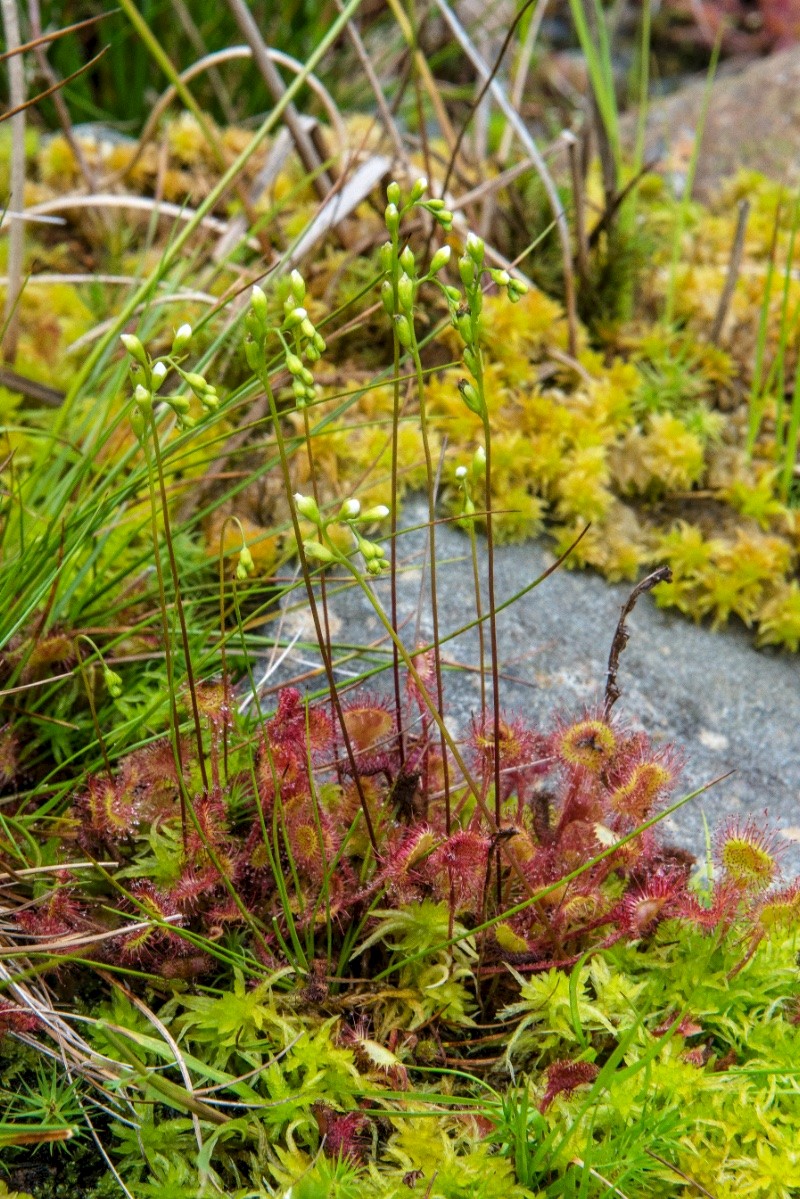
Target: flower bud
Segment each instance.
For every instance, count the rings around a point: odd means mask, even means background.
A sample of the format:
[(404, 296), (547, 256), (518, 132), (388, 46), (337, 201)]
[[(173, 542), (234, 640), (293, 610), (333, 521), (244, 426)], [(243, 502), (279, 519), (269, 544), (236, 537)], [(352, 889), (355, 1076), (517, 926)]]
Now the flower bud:
[(527, 293), (529, 289), (527, 284), (513, 277), (508, 284), (507, 292), (509, 300), (515, 304), (521, 297)]
[(432, 198), (427, 201), (425, 207), (432, 213), (437, 213), (443, 210), (445, 206), (444, 200), (440, 198)]
[(292, 382), (292, 391), (298, 402), (305, 401), (306, 393), (306, 385), (298, 378)]
[(357, 537), (357, 545), (359, 550), (367, 563), (378, 556), (376, 552), (377, 548), (373, 543), (361, 537)]
[(129, 418), (132, 430), (139, 441), (144, 439), (146, 432), (146, 419), (141, 407), (134, 406), (130, 414)]
[(367, 570), (370, 575), (376, 576), (381, 574), (385, 564), (380, 558), (374, 558), (367, 562)]
[(472, 467), (473, 476), (476, 478), (482, 477), (485, 472), (486, 466), (486, 454), (484, 446), (478, 446), (473, 456)]
[(463, 356), (465, 364), (473, 376), (478, 376), (479, 362), (477, 355), (470, 346), (466, 346), (463, 353)]
[(294, 269), (290, 275), (290, 285), (292, 294), (296, 304), (302, 304), (306, 294), (306, 285), (302, 276), (298, 270)]
[(401, 197), (400, 187), (396, 181), (391, 181), (388, 186), (386, 194), (388, 203), (393, 205), (399, 209)]
[(166, 403), (178, 414), (184, 414), (188, 412), (190, 407), (190, 400), (185, 396), (174, 395), (166, 398)]
[(322, 355), (326, 349), (326, 343), (324, 337), (316, 330), (311, 344), (318, 355)]
[(252, 340), (247, 340), (244, 344), (244, 352), (247, 363), (251, 370), (256, 373), (261, 369), (264, 363), (264, 359), (263, 348), (261, 344)]
[(363, 522), (373, 522), (382, 520), (390, 515), (390, 507), (380, 504), (361, 512), (359, 519)]
[(463, 300), (462, 294), (459, 289), (453, 286), (445, 286), (444, 291), (449, 301), (454, 304), (460, 304)]
[(103, 667), (103, 676), (104, 682), (112, 698), (119, 698), (122, 694), (122, 679), (120, 675), (105, 665)]
[(306, 539), (303, 543), (303, 547), (306, 557), (325, 564), (330, 564), (336, 561), (335, 555), (325, 546), (316, 541)]
[(149, 367), (149, 361), (148, 356), (139, 338), (131, 334), (121, 334), (120, 339), (129, 355), (137, 362), (147, 370)]
[(391, 242), (386, 242), (381, 245), (379, 252), (379, 260), (381, 267), (384, 272), (388, 272), (391, 267), (393, 254), (393, 247)]
[(300, 322), (300, 330), (304, 337), (312, 341), (316, 331), (315, 327), (309, 318), (307, 317)]
[(409, 276), (413, 277), (416, 272), (416, 262), (414, 254), (409, 245), (406, 245), (401, 253), (399, 257), (399, 261), (402, 268)]
[(390, 233), (393, 237), (397, 235), (399, 228), (399, 212), (397, 206), (390, 202), (386, 207), (384, 217), (386, 226)]
[(287, 313), (284, 323), (285, 328), (290, 329), (302, 324), (303, 321), (307, 319), (308, 315), (306, 309), (301, 306), (296, 306)]
[(195, 428), (197, 422), (191, 415), (185, 414), (178, 414), (177, 424), (179, 429), (184, 430), (190, 430)]
[(465, 255), (459, 258), (458, 264), (459, 274), (465, 287), (470, 287), (474, 284), (476, 272), (475, 271), (475, 265), (471, 257)]
[(344, 501), (341, 506), (338, 518), (341, 521), (346, 521), (356, 519), (359, 515), (361, 511), (361, 506), (360, 502), (357, 498), (353, 497)]
[(322, 523), (320, 513), (316, 501), (312, 496), (306, 496), (300, 493), (295, 493), (294, 498), (295, 506), (298, 514), (311, 521), (318, 526)]
[(485, 252), (485, 245), (482, 239), (470, 231), (467, 237), (466, 246), (466, 252), (478, 269), (482, 268)]
[(431, 261), (429, 270), (431, 275), (435, 275), (449, 263), (451, 256), (451, 249), (450, 245), (445, 244), (436, 251)]
[(394, 318), (395, 331), (400, 345), (406, 348), (410, 348), (413, 342), (413, 330), (407, 318), (403, 315), (399, 315)]
[(422, 176), (413, 184), (410, 195), (410, 202), (413, 204), (419, 201), (428, 188), (428, 181), (426, 177)]
[(239, 559), (236, 571), (236, 576), (238, 580), (243, 581), (254, 571), (254, 564), (251, 552), (247, 545), (243, 545), (239, 555)]
[(499, 287), (507, 287), (511, 281), (511, 277), (507, 271), (503, 269), (490, 269), (489, 274), (493, 282)]
[(206, 412), (214, 412), (219, 408), (220, 400), (214, 389), (208, 389), (200, 398), (201, 405)]
[(145, 387), (140, 384), (135, 389), (133, 398), (137, 404), (144, 408), (148, 407), (152, 405), (152, 393)]
[(158, 390), (158, 388), (168, 373), (168, 367), (164, 362), (158, 361), (153, 367), (151, 372), (154, 390)]
[(313, 342), (306, 347), (305, 352), (307, 360), (311, 363), (315, 363), (320, 359), (320, 354)]
[(405, 272), (401, 276), (398, 285), (398, 300), (402, 309), (409, 310), (413, 307), (414, 297), (414, 283)]
[(262, 326), (266, 326), (268, 318), (268, 312), (267, 299), (265, 294), (261, 287), (254, 285), (251, 290), (251, 309)]
[(380, 291), (381, 301), (385, 311), (390, 316), (394, 315), (394, 297), (392, 285), (388, 279), (384, 279), (381, 285)]
[(185, 322), (179, 327), (174, 336), (172, 344), (172, 355), (178, 355), (183, 354), (189, 347), (193, 334), (192, 326)]
[(456, 318), (455, 324), (462, 339), (465, 343), (470, 343), (473, 338), (473, 333), (471, 320), (468, 312), (461, 312)]
[(301, 360), (295, 353), (287, 353), (286, 358), (286, 367), (293, 376), (300, 376), (304, 368)]
[(459, 465), (456, 469), (455, 474), (456, 479), (463, 480), (467, 475), (468, 471), (467, 467), (463, 465)]
[(467, 379), (461, 379), (458, 384), (458, 388), (465, 403), (469, 410), (478, 415), (482, 415), (483, 408), (479, 394), (474, 386)]
[(211, 388), (204, 376), (196, 372), (181, 372), (184, 380), (201, 400), (209, 390), (213, 394), (214, 389)]
[(468, 518), (473, 516), (475, 512), (475, 505), (471, 498), (467, 496), (464, 501), (461, 515)]

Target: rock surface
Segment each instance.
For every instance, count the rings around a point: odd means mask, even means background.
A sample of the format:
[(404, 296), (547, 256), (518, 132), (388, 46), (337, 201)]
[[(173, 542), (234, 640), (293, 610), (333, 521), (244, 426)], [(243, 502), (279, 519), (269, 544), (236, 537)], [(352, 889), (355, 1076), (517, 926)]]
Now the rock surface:
[[(793, 186), (800, 182), (800, 47), (793, 47), (736, 69), (724, 68), (713, 83), (693, 192), (697, 199), (710, 200), (722, 182), (742, 168), (758, 171)], [(687, 171), (702, 108), (706, 82), (700, 78), (667, 98), (653, 102), (648, 115), (646, 139), (646, 159), (660, 158), (659, 169), (680, 177)], [(635, 117), (627, 117), (624, 125), (630, 142), (635, 138)]]
[[(730, 771), (735, 772), (684, 806), (661, 826), (670, 840), (703, 855), (705, 848), (705, 818), (711, 828), (725, 816), (765, 816), (782, 829), (788, 869), (800, 871), (800, 694), (796, 656), (754, 649), (750, 635), (742, 627), (715, 632), (657, 607), (650, 596), (642, 596), (629, 622), (630, 642), (621, 659), (619, 678), (622, 694), (614, 712), (631, 724), (645, 729), (657, 744), (673, 742), (685, 752), (686, 764), (677, 798)], [(629, 586), (611, 586), (598, 576), (560, 569), (498, 616), (502, 706), (507, 712), (523, 714), (544, 729), (551, 726), (554, 712), (576, 713), (603, 700), (609, 648)], [(439, 525), (437, 535), (439, 609), (443, 636), (475, 616), (468, 538), (453, 526)], [(496, 588), (498, 605), (539, 576), (555, 559), (543, 543), (497, 547)], [(383, 631), (365, 596), (356, 588), (347, 588), (331, 598), (337, 641), (348, 644), (377, 642)], [(423, 533), (401, 536), (400, 612), (406, 643), (412, 646), (425, 548)], [(456, 734), (463, 732), (479, 708), (480, 680), (475, 669), (448, 669), (444, 679), (448, 722)], [(448, 642), (443, 650), (446, 662), (474, 668), (479, 659), (475, 631)], [(404, 523), (408, 527), (424, 523), (427, 511), (418, 501), (405, 508)], [(422, 606), (420, 629), (424, 641), (432, 636), (428, 603)], [(375, 590), (388, 608), (388, 581), (379, 580)], [(376, 685), (389, 688), (388, 671)], [(479, 547), (485, 566), (485, 545)]]

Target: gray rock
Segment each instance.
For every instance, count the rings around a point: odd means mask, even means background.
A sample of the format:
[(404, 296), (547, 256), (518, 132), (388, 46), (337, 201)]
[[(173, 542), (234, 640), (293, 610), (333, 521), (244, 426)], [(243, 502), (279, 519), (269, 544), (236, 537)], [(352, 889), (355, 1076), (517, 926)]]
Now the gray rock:
[[(619, 681), (622, 693), (614, 712), (632, 726), (646, 730), (656, 744), (673, 743), (684, 752), (686, 763), (677, 797), (704, 786), (726, 772), (734, 772), (683, 807), (661, 826), (668, 839), (701, 855), (705, 852), (705, 819), (712, 829), (722, 818), (752, 814), (780, 827), (785, 843), (787, 868), (800, 871), (800, 782), (798, 662), (794, 655), (755, 649), (744, 627), (713, 632), (671, 612), (659, 610), (649, 595), (642, 596), (629, 621), (630, 640), (620, 662)], [(498, 616), (502, 707), (508, 714), (519, 714), (546, 730), (557, 713), (578, 713), (603, 701), (609, 649), (629, 585), (610, 585), (597, 575), (560, 569)], [(439, 612), (442, 637), (475, 617), (468, 537), (452, 525), (437, 526)], [(477, 635), (474, 630), (444, 644), (445, 694), (448, 724), (456, 735), (464, 731), (480, 706), (479, 674), (473, 669), (479, 660)], [(544, 542), (497, 547), (495, 568), (497, 605), (530, 583), (555, 561)], [(362, 591), (349, 586), (333, 595), (331, 602), (337, 641), (351, 644), (377, 642), (383, 630)], [(425, 551), (424, 532), (401, 535), (398, 598), (405, 642), (412, 647)], [(427, 508), (417, 500), (403, 510), (406, 528), (425, 523)], [(430, 604), (422, 604), (419, 628), (424, 641), (432, 638)], [(385, 576), (374, 587), (388, 611), (389, 586)], [(484, 608), (486, 604), (485, 541), (481, 540)], [(387, 670), (375, 685), (389, 689), (391, 679)], [(351, 662), (340, 677), (344, 685)]]
[[(695, 199), (711, 200), (721, 183), (741, 169), (755, 170), (793, 187), (800, 181), (800, 47), (795, 46), (738, 68), (726, 66), (713, 82), (693, 192)], [(678, 188), (687, 171), (703, 103), (707, 82), (701, 78), (682, 87), (672, 96), (653, 102), (648, 113), (646, 132), (646, 158), (659, 157), (660, 168), (672, 176)], [(628, 144), (632, 146), (636, 131), (636, 114), (626, 117), (623, 124)]]

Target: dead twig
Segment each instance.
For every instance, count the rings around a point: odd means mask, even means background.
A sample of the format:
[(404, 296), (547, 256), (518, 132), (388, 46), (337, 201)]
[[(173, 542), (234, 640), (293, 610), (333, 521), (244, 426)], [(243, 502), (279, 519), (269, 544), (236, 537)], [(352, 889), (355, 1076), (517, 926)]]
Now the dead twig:
[(614, 705), (622, 694), (617, 683), (619, 660), (629, 640), (629, 633), (626, 622), (640, 596), (651, 590), (659, 583), (672, 581), (672, 573), (670, 567), (662, 566), (639, 582), (633, 589), (622, 608), (609, 655), (603, 714), (604, 719), (608, 719)]
[[(11, 168), (9, 212), (21, 212), (24, 206), (25, 162), (25, 88), (23, 63), (18, 54), (10, 59), (8, 70), (12, 128)], [(2, 353), (5, 360), (13, 363), (16, 356), (20, 324), (19, 303), (22, 287), (25, 230), (23, 221), (15, 221), (12, 225), (9, 241), (8, 264), (9, 284), (5, 302)], [(10, 51), (22, 45), (16, 0), (0, 0), (5, 38)]]
[[(253, 59), (276, 103), (284, 97), (286, 87), (269, 54), (254, 17), (243, 0), (227, 0), (227, 5), (253, 53)], [(285, 106), (282, 118), (290, 131), (300, 158), (307, 171), (313, 176), (313, 183), (320, 197), (324, 199), (332, 188), (332, 181), (323, 166), (322, 158), (308, 133), (302, 127), (297, 109), (290, 103)]]
[(725, 282), (720, 298), (710, 336), (710, 344), (717, 344), (721, 336), (739, 276), (744, 247), (746, 228), (750, 210), (750, 202), (747, 198), (739, 201), (737, 222), (732, 250)]

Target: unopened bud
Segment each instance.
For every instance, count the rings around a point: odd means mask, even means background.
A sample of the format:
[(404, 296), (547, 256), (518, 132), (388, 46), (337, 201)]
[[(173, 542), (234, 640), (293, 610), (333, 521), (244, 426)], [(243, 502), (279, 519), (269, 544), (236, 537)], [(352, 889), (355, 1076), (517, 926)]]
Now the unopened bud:
[(290, 329), (302, 324), (303, 321), (307, 319), (308, 315), (306, 309), (301, 306), (293, 307), (287, 314), (284, 323), (286, 329)]
[(268, 308), (266, 295), (259, 285), (254, 285), (251, 290), (251, 308), (262, 326), (267, 325), (268, 315)]
[(336, 561), (335, 555), (325, 546), (316, 541), (310, 540), (303, 541), (303, 547), (306, 557), (320, 562), (326, 564), (330, 564)]
[(243, 545), (239, 555), (239, 559), (236, 571), (236, 578), (243, 582), (254, 570), (254, 564), (251, 552), (247, 545)]
[(131, 334), (121, 334), (120, 339), (129, 355), (137, 362), (147, 370), (149, 366), (149, 361), (148, 356), (139, 338)]
[(472, 470), (473, 476), (477, 478), (482, 476), (485, 472), (486, 466), (486, 452), (484, 446), (479, 446), (474, 453), (472, 464)]
[(317, 525), (321, 525), (321, 518), (317, 503), (313, 497), (304, 495), (300, 493), (295, 493), (294, 497), (295, 507), (300, 515)]
[(408, 275), (413, 277), (416, 271), (416, 262), (414, 254), (409, 245), (406, 245), (400, 255), (399, 260), (401, 266)]
[(112, 698), (119, 698), (122, 694), (122, 679), (120, 675), (108, 667), (104, 665), (103, 670), (103, 676), (104, 682)]
[(131, 427), (137, 439), (141, 441), (145, 437), (146, 431), (146, 419), (142, 409), (138, 406), (134, 406), (129, 417)]
[(298, 270), (294, 269), (290, 275), (290, 287), (296, 304), (302, 304), (306, 294), (306, 285), (302, 276)]
[(458, 266), (459, 274), (465, 287), (470, 287), (474, 284), (476, 272), (475, 271), (475, 265), (471, 257), (464, 255), (459, 258)]
[(434, 255), (430, 264), (430, 274), (435, 275), (449, 263), (452, 251), (450, 246), (446, 244), (439, 248)]
[(414, 284), (411, 278), (404, 272), (401, 276), (398, 285), (398, 300), (402, 309), (409, 310), (413, 307), (414, 297)]
[(485, 252), (485, 245), (482, 239), (470, 231), (467, 237), (466, 246), (466, 251), (468, 255), (472, 260), (477, 268), (481, 268), (483, 264)]
[(191, 325), (184, 323), (179, 327), (174, 336), (172, 346), (172, 354), (177, 355), (183, 354), (188, 348), (192, 340), (193, 332)]
[(360, 502), (356, 497), (345, 500), (341, 506), (338, 520), (345, 521), (356, 519), (359, 515), (361, 511), (361, 506)]
[(413, 331), (409, 321), (404, 315), (399, 315), (394, 318), (394, 325), (399, 344), (405, 348), (410, 348), (413, 342)]
[(152, 393), (145, 387), (140, 384), (135, 389), (133, 398), (136, 403), (143, 407), (149, 407), (152, 403)]
[(470, 410), (476, 414), (481, 415), (483, 410), (479, 394), (474, 386), (465, 379), (461, 379), (458, 384), (458, 388), (465, 403)]
[(163, 362), (159, 361), (153, 367), (151, 373), (155, 391), (157, 390), (161, 383), (167, 375), (168, 371), (167, 365)]
[(455, 477), (459, 480), (463, 480), (467, 475), (468, 471), (466, 466), (461, 465), (456, 468)]
[(304, 368), (301, 360), (295, 353), (288, 353), (286, 356), (286, 367), (293, 376), (300, 376)]
[(381, 285), (380, 294), (382, 304), (386, 313), (391, 317), (394, 313), (394, 295), (392, 285), (388, 279), (384, 279)]
[(363, 522), (373, 522), (382, 520), (390, 515), (390, 510), (388, 506), (380, 504), (363, 511), (360, 515), (359, 519)]
[(397, 206), (390, 202), (386, 207), (384, 215), (385, 224), (391, 235), (396, 236), (399, 229), (399, 212)]
[(388, 184), (386, 195), (387, 195), (387, 202), (399, 208), (401, 199), (400, 187), (396, 181), (393, 181)]
[(413, 204), (420, 200), (428, 188), (428, 181), (426, 177), (422, 176), (413, 184), (410, 195), (410, 202)]

